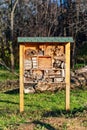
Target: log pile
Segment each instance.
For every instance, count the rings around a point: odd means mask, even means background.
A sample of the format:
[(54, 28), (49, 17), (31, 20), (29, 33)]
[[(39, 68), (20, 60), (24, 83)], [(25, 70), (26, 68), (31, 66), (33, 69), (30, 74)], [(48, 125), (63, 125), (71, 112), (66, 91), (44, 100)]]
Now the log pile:
[[(65, 83), (61, 82), (62, 83), (55, 83), (49, 84), (49, 82), (45, 83), (47, 82), (39, 82), (38, 84), (36, 83), (29, 83), (31, 84), (27, 83), (25, 85), (24, 92), (27, 93), (34, 93), (39, 91), (41, 92), (48, 91), (52, 91), (52, 92), (60, 90), (65, 89)], [(71, 89), (76, 89), (80, 88), (83, 89), (87, 89), (87, 66), (86, 66), (82, 68), (74, 71), (71, 71)], [(19, 81), (17, 80), (8, 80), (4, 82), (0, 82), (0, 91), (6, 91), (15, 89), (19, 88)], [(51, 72), (50, 73), (51, 75)]]
[(38, 91), (41, 92), (48, 91), (55, 92), (59, 90), (65, 89), (66, 84), (64, 83), (55, 83), (49, 84), (51, 83), (46, 83), (42, 82), (44, 83), (40, 82), (37, 84), (39, 85), (35, 87), (35, 91), (38, 92)]
[(0, 91), (6, 91), (16, 89), (20, 88), (19, 87), (19, 81), (17, 80), (7, 80), (3, 82), (0, 82)]
[[(87, 89), (87, 66), (86, 66), (82, 68), (74, 71), (71, 71), (71, 89)], [(37, 84), (35, 84), (32, 86), (31, 87), (35, 90), (32, 92), (38, 92), (38, 91), (42, 92), (47, 91), (52, 91), (52, 92), (60, 90), (65, 89), (65, 83), (61, 82), (62, 83), (55, 83), (49, 84), (49, 82), (47, 83), (45, 82), (41, 83), (43, 82), (39, 82), (37, 86)]]
[(78, 88), (78, 87), (83, 89), (86, 88), (87, 84), (87, 66), (86, 66), (82, 68), (74, 71), (73, 73), (71, 70), (71, 88), (73, 89), (74, 88)]

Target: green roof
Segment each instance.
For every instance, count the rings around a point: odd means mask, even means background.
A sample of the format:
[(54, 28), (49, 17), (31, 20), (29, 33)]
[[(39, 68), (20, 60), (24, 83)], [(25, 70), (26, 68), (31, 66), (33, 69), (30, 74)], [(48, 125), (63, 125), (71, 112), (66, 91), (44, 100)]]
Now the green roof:
[(64, 43), (69, 42), (74, 42), (73, 38), (71, 37), (18, 37), (18, 42), (22, 43), (27, 42), (59, 42), (63, 43), (66, 42)]

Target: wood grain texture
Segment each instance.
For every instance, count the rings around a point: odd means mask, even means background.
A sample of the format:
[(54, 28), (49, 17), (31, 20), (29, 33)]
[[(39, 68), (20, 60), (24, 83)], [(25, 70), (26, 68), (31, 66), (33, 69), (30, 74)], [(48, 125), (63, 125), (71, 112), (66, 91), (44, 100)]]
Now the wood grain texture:
[(24, 45), (22, 44), (20, 44), (20, 53), (19, 51), (20, 55), (20, 112), (23, 112), (24, 110), (24, 75), (23, 77), (24, 73)]
[(67, 111), (70, 110), (70, 43), (68, 43), (65, 45), (65, 49), (66, 61), (66, 66), (65, 70), (66, 76), (65, 75), (66, 88), (66, 109)]

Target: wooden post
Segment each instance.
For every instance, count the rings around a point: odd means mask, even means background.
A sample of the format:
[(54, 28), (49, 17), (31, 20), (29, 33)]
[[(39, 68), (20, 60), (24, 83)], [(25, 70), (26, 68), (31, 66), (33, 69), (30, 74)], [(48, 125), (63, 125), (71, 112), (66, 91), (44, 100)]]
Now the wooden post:
[(65, 83), (66, 81), (66, 110), (69, 111), (70, 109), (70, 43), (68, 43), (65, 45), (65, 49), (66, 61), (66, 67), (65, 72), (66, 70), (65, 74), (66, 73)]
[(20, 112), (23, 112), (24, 110), (24, 91), (23, 93), (24, 89), (24, 76), (23, 78), (24, 72), (24, 45), (22, 44), (20, 44), (20, 55), (19, 53), (20, 59)]

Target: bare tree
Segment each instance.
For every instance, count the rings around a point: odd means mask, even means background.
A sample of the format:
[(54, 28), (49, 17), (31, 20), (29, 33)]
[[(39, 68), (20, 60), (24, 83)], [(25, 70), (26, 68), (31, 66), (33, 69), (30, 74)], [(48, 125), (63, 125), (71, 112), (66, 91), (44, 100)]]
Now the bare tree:
[[(1, 22), (0, 37), (3, 39), (1, 40), (2, 42), (4, 38), (4, 42), (8, 48), (8, 53), (10, 52), (12, 58), (11, 61), (11, 68), (14, 68), (14, 59), (15, 61), (19, 58), (16, 58), (18, 54), (18, 50), (17, 39), (18, 36), (42, 36), (73, 36), (75, 40), (75, 42), (73, 45), (72, 49), (73, 53), (72, 52), (73, 58), (73, 64), (75, 58), (77, 46), (78, 40), (78, 35), (80, 32), (83, 33), (87, 34), (87, 17), (86, 0), (76, 0), (78, 1), (70, 0), (66, 0), (63, 4), (62, 0), (58, 1), (60, 0), (51, 1), (53, 0), (19, 0), (19, 3), (18, 0), (11, 1), (9, 0), (10, 3), (8, 3), (8, 0), (4, 0), (5, 4), (5, 9), (0, 7), (1, 11), (0, 18), (1, 16)], [(9, 41), (12, 40), (14, 41), (10, 45)], [(5, 53), (3, 53), (3, 58), (5, 57)], [(1, 47), (4, 48), (5, 48), (5, 46)], [(14, 56), (13, 54), (15, 54), (15, 58)], [(2, 12), (4, 11), (5, 13)], [(9, 49), (10, 46), (10, 51)], [(1, 5), (1, 1), (0, 3)], [(60, 5), (59, 3), (60, 1)]]

